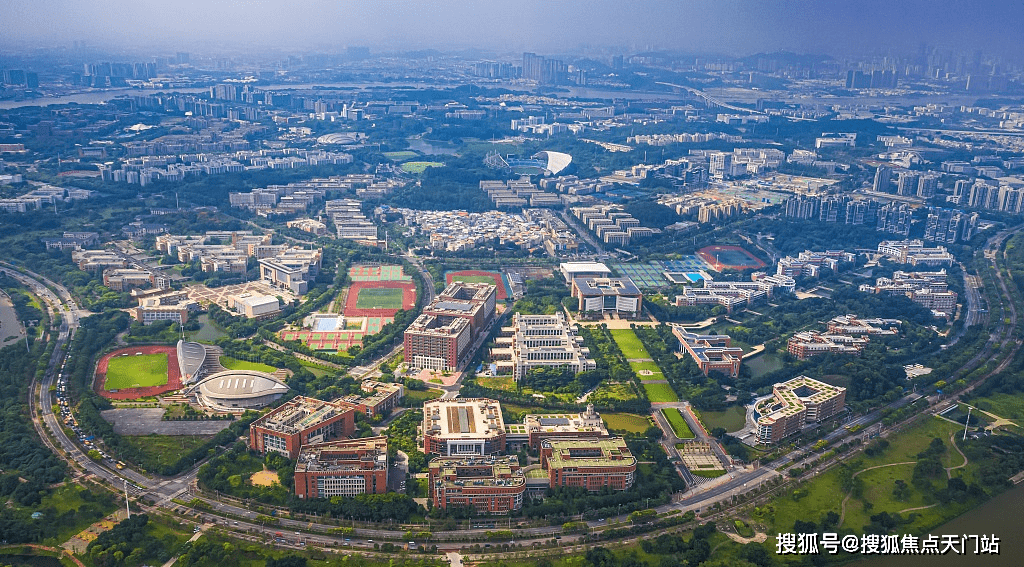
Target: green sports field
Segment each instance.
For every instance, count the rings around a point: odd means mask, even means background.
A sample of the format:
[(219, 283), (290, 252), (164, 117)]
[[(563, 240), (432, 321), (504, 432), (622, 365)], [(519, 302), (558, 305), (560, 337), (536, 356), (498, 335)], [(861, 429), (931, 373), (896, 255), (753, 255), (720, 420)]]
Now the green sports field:
[(384, 152), (384, 156), (389, 159), (395, 161), (402, 161), (409, 160), (415, 158), (420, 155), (415, 152), (406, 150), (404, 151), (400, 151)]
[(230, 370), (251, 370), (269, 373), (273, 373), (277, 371), (278, 368), (257, 362), (252, 362), (241, 360), (226, 356), (221, 356), (219, 359), (221, 365)]
[(400, 310), (403, 306), (403, 290), (398, 288), (364, 288), (359, 290), (356, 302), (356, 307), (360, 309), (371, 309), (375, 308)]
[(452, 275), (452, 281), (457, 281), (465, 283), (482, 283), (491, 285), (495, 285), (496, 280), (495, 277), (479, 275), (460, 275)]
[(409, 173), (419, 174), (424, 172), (428, 167), (444, 167), (445, 164), (441, 162), (425, 161), (410, 161), (405, 163), (401, 164), (400, 169)]
[(158, 386), (168, 383), (168, 356), (165, 352), (159, 354), (116, 356), (109, 360), (104, 386), (105, 390), (118, 390), (128, 388)]
[(613, 329), (609, 331), (627, 359), (650, 359), (650, 356), (632, 329)]

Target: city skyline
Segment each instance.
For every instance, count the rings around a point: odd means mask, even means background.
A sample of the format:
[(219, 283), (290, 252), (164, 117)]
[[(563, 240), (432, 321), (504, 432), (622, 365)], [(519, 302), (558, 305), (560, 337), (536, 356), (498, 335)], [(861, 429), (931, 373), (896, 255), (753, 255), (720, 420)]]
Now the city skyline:
[(343, 50), (345, 46), (366, 45), (378, 50), (475, 48), (505, 52), (544, 50), (557, 54), (609, 48), (635, 52), (662, 50), (700, 54), (747, 55), (760, 52), (822, 53), (835, 56), (919, 52), (922, 44), (1011, 56), (1020, 51), (1022, 14), (1006, 1), (967, 5), (955, 2), (903, 2), (899, 11), (880, 1), (832, 2), (825, 11), (816, 2), (792, 1), (773, 3), (734, 1), (712, 3), (653, 0), (629, 3), (600, 0), (588, 3), (586, 10), (571, 2), (523, 2), (512, 7), (455, 0), (380, 3), (361, 0), (339, 4), (320, 0), (199, 3), (191, 0), (171, 4), (56, 0), (38, 3), (15, 0), (0, 6), (0, 18), (8, 23), (4, 42), (8, 47), (67, 45), (74, 41), (123, 50), (159, 47), (175, 49), (236, 50), (243, 48)]

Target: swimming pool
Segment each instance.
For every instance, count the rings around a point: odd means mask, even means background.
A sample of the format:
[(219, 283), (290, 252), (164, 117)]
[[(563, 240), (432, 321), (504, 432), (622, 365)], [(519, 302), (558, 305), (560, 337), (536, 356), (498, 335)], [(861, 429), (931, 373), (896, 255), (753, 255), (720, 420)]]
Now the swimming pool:
[(317, 317), (314, 321), (312, 330), (317, 331), (329, 331), (336, 330), (338, 327), (340, 317)]

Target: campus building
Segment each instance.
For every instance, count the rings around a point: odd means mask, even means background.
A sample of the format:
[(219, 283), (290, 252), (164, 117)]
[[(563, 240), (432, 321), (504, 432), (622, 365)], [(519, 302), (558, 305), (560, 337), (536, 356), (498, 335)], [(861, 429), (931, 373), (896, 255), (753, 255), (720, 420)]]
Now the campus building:
[(260, 409), (276, 401), (288, 392), (289, 388), (283, 381), (270, 374), (252, 370), (227, 370), (210, 375), (197, 384), (197, 400), (203, 405), (218, 411), (240, 412), (246, 409)]
[(300, 396), (290, 400), (254, 421), (250, 426), (249, 447), (262, 454), (272, 450), (285, 454), (292, 460), (297, 457), (302, 446), (322, 443), (338, 439), (351, 437), (355, 430), (355, 408), (349, 403), (337, 401), (328, 402)]
[(576, 439), (544, 440), (540, 449), (542, 465), (547, 471), (551, 488), (566, 487), (579, 487), (594, 492), (607, 488), (616, 491), (626, 491), (632, 486), (636, 476), (637, 461), (622, 438), (615, 437), (604, 439)]
[(479, 514), (505, 515), (522, 508), (524, 494), (526, 490), (526, 479), (516, 456), (498, 457), (441, 457), (433, 459), (429, 464), (429, 495), (435, 508), (447, 509), (451, 507), (474, 507)]
[(896, 271), (892, 278), (877, 278), (875, 285), (860, 285), (860, 291), (891, 296), (902, 295), (931, 310), (934, 315), (951, 318), (956, 311), (957, 293), (949, 290), (947, 282), (947, 272), (943, 269), (935, 272), (912, 272)]
[(289, 290), (298, 295), (304, 294), (308, 291), (309, 285), (318, 275), (322, 258), (322, 250), (309, 250), (297, 248), (293, 248), (271, 257), (259, 259), (260, 273), (261, 280), (272, 286)]
[(403, 333), (405, 363), (412, 369), (427, 369), (444, 372), (455, 371), (463, 361), (472, 342), (472, 336), (469, 320), (462, 318), (442, 318), (422, 312)]
[(852, 336), (874, 335), (879, 336), (893, 336), (898, 334), (902, 323), (899, 319), (868, 318), (862, 319), (852, 315), (836, 316), (827, 323), (827, 332)]
[(413, 369), (428, 369), (447, 372), (456, 370), (470, 353), (470, 347), (474, 340), (488, 328), (495, 314), (496, 299), (496, 286), (487, 284), (455, 282), (449, 285), (430, 303), (404, 332), (404, 350), (406, 363)]
[(642, 306), (642, 293), (629, 277), (623, 278), (573, 278), (571, 296), (578, 299), (578, 310), (582, 312), (617, 313), (633, 316), (640, 314)]
[(363, 396), (354, 395), (342, 398), (342, 401), (352, 404), (357, 411), (371, 417), (388, 414), (398, 406), (404, 394), (404, 388), (401, 384), (393, 383), (385, 383), (372, 380), (363, 380), (360, 388), (367, 394)]
[(787, 351), (800, 360), (805, 360), (809, 357), (830, 353), (858, 355), (869, 342), (869, 338), (837, 334), (829, 334), (811, 330), (796, 333), (787, 340)]
[(138, 302), (138, 306), (130, 310), (136, 320), (146, 325), (159, 321), (169, 320), (175, 323), (182, 324), (187, 322), (191, 313), (200, 310), (198, 302), (190, 299), (186, 291), (174, 291), (158, 289), (154, 289), (144, 292), (132, 290), (132, 295)]
[(675, 301), (676, 306), (719, 305), (726, 307), (730, 313), (734, 307), (745, 306), (759, 300), (772, 297), (777, 290), (792, 291), (795, 286), (795, 282), (792, 278), (785, 276), (768, 276), (764, 274), (760, 274), (754, 281), (746, 282), (716, 281), (705, 279), (703, 288), (684, 286), (682, 295), (676, 296)]
[(564, 262), (559, 264), (559, 270), (565, 278), (567, 284), (571, 285), (574, 280), (578, 278), (604, 278), (609, 277), (613, 274), (606, 264), (595, 262)]
[(590, 358), (589, 349), (583, 345), (583, 338), (577, 334), (576, 327), (568, 324), (564, 314), (560, 312), (554, 315), (527, 315), (519, 313), (514, 314), (511, 326), (501, 328), (501, 335), (495, 339), (496, 346), (490, 350), (490, 357), (501, 374), (512, 374), (517, 382), (523, 379), (530, 369), (541, 367), (557, 367), (569, 369), (573, 374), (597, 369), (596, 361)]
[(103, 271), (103, 284), (110, 289), (116, 291), (129, 291), (132, 289), (145, 288), (151, 286), (160, 289), (165, 289), (169, 287), (169, 280), (165, 275), (152, 272), (147, 270), (143, 270), (114, 268)]
[(383, 436), (323, 443), (303, 446), (299, 453), (294, 474), (294, 493), (301, 498), (329, 498), (335, 496), (355, 496), (361, 494), (384, 494), (387, 490), (388, 467), (387, 452), (387, 440)]
[(506, 444), (505, 426), (501, 410), (498, 402), (490, 399), (466, 398), (432, 400), (424, 403), (423, 440), (423, 453), (447, 456), (479, 456), (496, 455), (504, 452)]
[(576, 414), (529, 414), (525, 416), (523, 424), (510, 424), (506, 426), (506, 444), (509, 452), (517, 452), (525, 446), (538, 451), (544, 442), (550, 440), (581, 439), (600, 439), (609, 437), (610, 435), (599, 413), (595, 411), (593, 404), (588, 404), (586, 411)]
[(743, 355), (742, 349), (738, 347), (731, 347), (731, 337), (727, 335), (705, 335), (689, 332), (685, 328), (673, 325), (673, 333), (680, 342), (680, 352), (685, 352), (691, 357), (706, 376), (713, 371), (720, 372), (732, 378), (738, 377)]
[(945, 247), (940, 246), (932, 248), (926, 247), (921, 240), (905, 240), (901, 241), (884, 241), (878, 244), (877, 252), (900, 264), (908, 264), (914, 266), (928, 266), (932, 267), (951, 266), (955, 260)]
[(757, 403), (754, 408), (757, 415), (757, 436), (760, 443), (771, 444), (800, 431), (805, 424), (818, 423), (835, 415), (844, 409), (846, 389), (803, 376), (800, 376), (784, 383), (775, 384), (773, 388), (773, 396)]
[(281, 312), (280, 300), (275, 296), (263, 295), (249, 293), (228, 296), (227, 301), (227, 306), (231, 309), (247, 318), (258, 320), (272, 318)]

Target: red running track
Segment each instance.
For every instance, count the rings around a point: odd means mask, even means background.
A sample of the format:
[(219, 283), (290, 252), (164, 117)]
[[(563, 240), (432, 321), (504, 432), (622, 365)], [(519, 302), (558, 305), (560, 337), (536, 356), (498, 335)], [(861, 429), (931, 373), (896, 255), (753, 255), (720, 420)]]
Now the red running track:
[[(181, 375), (175, 347), (163, 346), (138, 346), (120, 349), (103, 356), (98, 362), (93, 385), (94, 391), (101, 396), (108, 399), (127, 400), (149, 397), (181, 389)], [(113, 357), (125, 354), (130, 356), (140, 352), (144, 354), (160, 354), (164, 353), (168, 355), (168, 383), (160, 386), (121, 389), (116, 392), (111, 392), (104, 389), (104, 385), (109, 361)]]
[(400, 310), (396, 309), (356, 308), (359, 291), (363, 289), (378, 288), (401, 289), (403, 293), (403, 309), (407, 310), (414, 309), (416, 302), (416, 287), (414, 283), (394, 281), (361, 281), (352, 283), (349, 289), (343, 315), (353, 317), (392, 317)]

